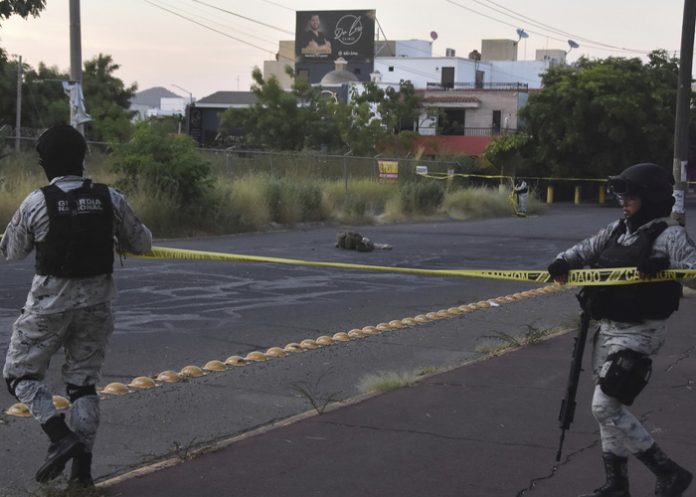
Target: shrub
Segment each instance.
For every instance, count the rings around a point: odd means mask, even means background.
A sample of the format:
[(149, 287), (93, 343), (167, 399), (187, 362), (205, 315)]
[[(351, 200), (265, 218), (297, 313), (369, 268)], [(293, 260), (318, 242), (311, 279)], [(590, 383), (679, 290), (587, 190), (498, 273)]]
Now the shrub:
[(128, 193), (142, 188), (149, 190), (152, 194), (156, 192), (171, 196), (180, 207), (192, 208), (201, 200), (212, 185), (212, 179), (208, 162), (204, 161), (198, 152), (194, 141), (187, 135), (168, 134), (165, 128), (155, 123), (140, 123), (136, 128), (132, 140), (128, 143), (116, 146), (113, 156), (113, 170), (123, 175), (123, 179), (117, 185)]
[(445, 190), (442, 182), (432, 181), (408, 183), (402, 186), (400, 190), (402, 210), (406, 214), (423, 214), (427, 215), (436, 213), (441, 206), (444, 196)]

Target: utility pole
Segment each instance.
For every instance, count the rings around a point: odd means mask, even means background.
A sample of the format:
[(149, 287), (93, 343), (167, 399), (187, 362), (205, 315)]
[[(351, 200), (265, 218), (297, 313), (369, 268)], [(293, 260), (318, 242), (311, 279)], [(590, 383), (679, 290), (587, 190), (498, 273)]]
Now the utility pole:
[(16, 111), (15, 134), (15, 152), (19, 153), (21, 149), (21, 118), (22, 96), (22, 73), (23, 75), (22, 58), (20, 54), (17, 63), (17, 78), (16, 101)]
[(689, 143), (689, 126), (692, 71), (694, 39), (694, 32), (696, 25), (696, 0), (685, 0), (684, 5), (681, 39), (680, 59), (678, 79), (677, 106), (676, 111), (673, 168), (673, 174), (675, 181), (674, 194), (675, 202), (671, 216), (683, 226), (686, 222), (685, 203), (685, 195), (688, 187), (686, 172), (686, 166), (688, 161)]
[[(70, 0), (69, 6), (70, 22), (70, 78), (81, 87), (82, 83), (82, 65), (81, 42), (80, 4), (80, 0)], [(84, 126), (80, 124), (76, 128), (84, 137)], [(73, 122), (74, 114), (73, 106), (71, 104), (71, 122)]]

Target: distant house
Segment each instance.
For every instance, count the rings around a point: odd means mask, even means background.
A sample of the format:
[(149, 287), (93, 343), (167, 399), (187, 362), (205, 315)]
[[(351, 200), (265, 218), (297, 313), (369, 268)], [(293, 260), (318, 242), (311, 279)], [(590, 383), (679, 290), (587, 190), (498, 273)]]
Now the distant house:
[(129, 110), (136, 112), (134, 119), (136, 121), (145, 119), (149, 117), (159, 116), (184, 115), (188, 99), (180, 96), (170, 91), (163, 87), (154, 87), (136, 93), (130, 104)]
[(197, 101), (189, 110), (188, 121), (188, 132), (193, 138), (197, 140), (200, 146), (208, 146), (213, 144), (217, 136), (220, 123), (220, 114), (226, 110), (232, 108), (249, 108), (257, 102), (257, 98), (252, 91), (218, 91)]

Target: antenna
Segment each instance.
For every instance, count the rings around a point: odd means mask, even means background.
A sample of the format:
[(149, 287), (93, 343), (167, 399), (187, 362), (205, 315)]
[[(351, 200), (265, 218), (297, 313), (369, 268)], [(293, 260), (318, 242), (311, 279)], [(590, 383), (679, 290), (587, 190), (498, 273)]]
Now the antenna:
[(525, 39), (529, 37), (529, 34), (521, 28), (517, 28), (516, 31), (516, 32), (518, 36), (518, 41), (519, 41), (524, 38)]
[(430, 34), (430, 36), (433, 41), (437, 40), (438, 36), (438, 33), (435, 31), (431, 31)]
[(575, 48), (579, 48), (580, 45), (576, 42), (574, 40), (569, 39), (567, 42), (570, 48), (569, 49), (566, 53), (566, 54), (570, 53), (571, 50)]

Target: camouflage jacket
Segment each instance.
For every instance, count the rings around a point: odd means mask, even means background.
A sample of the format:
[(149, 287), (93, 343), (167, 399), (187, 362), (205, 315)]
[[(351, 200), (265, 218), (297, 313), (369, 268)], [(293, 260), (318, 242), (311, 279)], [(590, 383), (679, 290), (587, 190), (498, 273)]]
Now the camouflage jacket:
[[(63, 278), (35, 275), (25, 306), (26, 311), (41, 314), (57, 313), (70, 309), (87, 307), (111, 300), (116, 294), (112, 276), (107, 274), (86, 278)], [(45, 199), (41, 190), (37, 189), (28, 195), (24, 200), (10, 222), (0, 243), (0, 253), (8, 260), (20, 260), (26, 258), (35, 247), (35, 243), (45, 240), (49, 227), (49, 221)], [(113, 205), (114, 223), (114, 236), (120, 250), (127, 251), (138, 254), (147, 252), (151, 249), (152, 237), (150, 230), (140, 222), (122, 194), (113, 188), (109, 188)], [(84, 178), (77, 176), (55, 177), (51, 182), (65, 191), (69, 191), (82, 185)]]
[[(684, 227), (680, 226), (676, 221), (670, 218), (658, 218), (645, 224), (632, 233), (626, 232), (619, 236), (618, 243), (627, 246), (633, 244), (638, 238), (639, 233), (653, 224), (659, 222), (665, 222), (669, 225), (656, 239), (653, 246), (651, 256), (666, 257), (670, 262), (670, 267), (674, 269), (696, 269), (696, 246), (687, 233)], [(607, 227), (602, 229), (595, 235), (582, 241), (570, 248), (558, 254), (557, 257), (565, 260), (569, 263), (570, 267), (575, 269), (590, 265), (595, 262), (609, 240), (614, 230), (620, 221), (611, 222)]]

